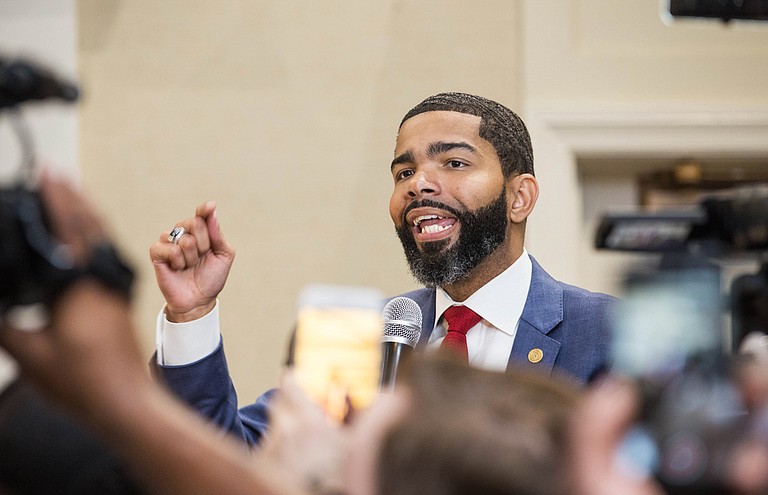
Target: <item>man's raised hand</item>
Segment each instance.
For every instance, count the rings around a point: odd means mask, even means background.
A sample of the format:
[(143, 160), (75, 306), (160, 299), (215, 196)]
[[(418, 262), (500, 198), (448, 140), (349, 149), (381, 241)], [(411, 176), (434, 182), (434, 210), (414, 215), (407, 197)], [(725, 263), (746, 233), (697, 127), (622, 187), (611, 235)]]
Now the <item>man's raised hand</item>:
[(171, 229), (162, 233), (159, 240), (150, 247), (150, 257), (154, 266), (158, 285), (166, 300), (166, 317), (172, 322), (185, 322), (200, 318), (210, 312), (215, 305), (217, 297), (224, 286), (236, 252), (223, 238), (220, 225), (216, 215), (216, 204), (212, 201), (200, 204), (196, 209), (195, 216), (177, 223), (176, 227), (184, 228), (184, 234), (170, 238)]

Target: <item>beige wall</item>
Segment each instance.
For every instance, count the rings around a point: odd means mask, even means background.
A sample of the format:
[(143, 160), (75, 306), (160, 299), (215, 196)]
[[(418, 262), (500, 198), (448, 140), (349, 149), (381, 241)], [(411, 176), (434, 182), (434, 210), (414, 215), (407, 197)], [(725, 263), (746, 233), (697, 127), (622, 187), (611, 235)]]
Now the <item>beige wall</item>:
[(727, 25), (714, 21), (680, 20), (667, 24), (660, 15), (660, 2), (655, 0), (533, 0), (524, 2), (525, 39), (523, 44), (526, 63), (524, 75), (526, 105), (554, 108), (629, 109), (636, 111), (643, 109), (710, 108), (728, 105), (751, 108), (768, 106), (768, 69), (763, 62), (768, 54), (768, 24), (737, 22)]
[(322, 282), (373, 286), (391, 295), (413, 286), (386, 210), (392, 182), (388, 172), (398, 123), (405, 112), (427, 95), (446, 90), (477, 92), (517, 107), (520, 99), (519, 19), (516, 1), (441, 2), (437, 1), (280, 1), (231, 0), (219, 2), (181, 0), (108, 2), (84, 0), (78, 2), (80, 76), (86, 93), (81, 110), (80, 145), (84, 183), (113, 222), (116, 235), (141, 270), (137, 317), (148, 351), (153, 343), (154, 320), (162, 302), (147, 255), (148, 246), (177, 220), (192, 214), (197, 203), (217, 199), (225, 235), (239, 251), (229, 282), (221, 297), (225, 341), (234, 378), (244, 402), (275, 383), (294, 316), (296, 292), (307, 283)]
[[(695, 139), (676, 147), (671, 144), (680, 128), (697, 134), (696, 120), (756, 111), (749, 143), (724, 139), (730, 155), (749, 147), (759, 156), (763, 117), (768, 109), (768, 26), (737, 24), (727, 27), (709, 22), (663, 24), (656, 0), (325, 1), (121, 1), (80, 0), (78, 4), (80, 76), (87, 95), (81, 109), (80, 148), (84, 181), (113, 222), (117, 236), (141, 269), (137, 317), (149, 353), (153, 339), (154, 318), (162, 302), (147, 258), (147, 247), (178, 219), (190, 215), (198, 202), (216, 198), (226, 235), (239, 251), (230, 281), (221, 297), (225, 340), (234, 377), (244, 402), (275, 383), (294, 312), (295, 294), (305, 283), (318, 282), (370, 285), (391, 294), (413, 287), (386, 212), (391, 183), (387, 168), (401, 115), (426, 95), (445, 90), (469, 91), (491, 97), (521, 111), (531, 127), (542, 196), (529, 228), (529, 248), (557, 277), (593, 287), (602, 261), (582, 263), (587, 249), (578, 150), (594, 154), (648, 153), (667, 156), (698, 150)], [(590, 146), (575, 145), (566, 138), (583, 130)], [(636, 139), (635, 129), (655, 135), (647, 147)], [(616, 121), (623, 132), (612, 134)], [(603, 147), (592, 143), (604, 137)]]

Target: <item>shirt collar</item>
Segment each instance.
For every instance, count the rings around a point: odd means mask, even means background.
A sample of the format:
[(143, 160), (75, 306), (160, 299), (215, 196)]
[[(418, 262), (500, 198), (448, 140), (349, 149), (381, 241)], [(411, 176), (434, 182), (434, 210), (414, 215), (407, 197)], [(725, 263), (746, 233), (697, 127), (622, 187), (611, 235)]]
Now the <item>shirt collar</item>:
[[(531, 281), (532, 263), (525, 248), (522, 255), (509, 267), (474, 293), (462, 303), (483, 317), (483, 319), (503, 332), (513, 335), (525, 305)], [(451, 298), (441, 287), (436, 289), (435, 323), (436, 327), (445, 309), (456, 304)]]

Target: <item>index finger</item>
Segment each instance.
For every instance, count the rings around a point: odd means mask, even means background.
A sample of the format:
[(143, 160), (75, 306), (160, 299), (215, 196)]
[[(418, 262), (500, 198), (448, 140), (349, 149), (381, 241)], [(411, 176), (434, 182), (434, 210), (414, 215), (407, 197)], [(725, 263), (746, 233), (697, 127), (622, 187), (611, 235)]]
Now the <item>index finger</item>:
[(195, 211), (195, 215), (206, 219), (211, 216), (214, 212), (216, 208), (216, 201), (208, 201), (203, 203), (202, 203), (197, 206)]
[(227, 243), (223, 236), (220, 223), (216, 212), (217, 204), (214, 200), (199, 204), (196, 210), (196, 216), (204, 220), (210, 240), (210, 246), (213, 251), (217, 253), (228, 253), (231, 257), (233, 254), (232, 247)]

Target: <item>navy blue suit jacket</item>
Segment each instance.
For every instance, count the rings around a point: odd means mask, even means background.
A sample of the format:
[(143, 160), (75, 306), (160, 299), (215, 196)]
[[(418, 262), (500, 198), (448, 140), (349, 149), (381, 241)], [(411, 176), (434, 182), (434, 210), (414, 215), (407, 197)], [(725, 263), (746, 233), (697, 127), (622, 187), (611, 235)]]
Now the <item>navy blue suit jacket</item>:
[[(507, 370), (515, 368), (530, 369), (550, 375), (563, 375), (583, 383), (592, 379), (607, 367), (610, 341), (611, 311), (616, 299), (610, 296), (581, 289), (555, 280), (531, 256), (532, 266), (531, 285), (518, 327)], [(197, 362), (182, 366), (157, 366), (157, 371), (176, 394), (218, 424), (250, 444), (257, 444), (268, 426), (267, 406), (274, 389), (260, 396), (255, 403), (238, 409), (237, 395), (229, 375), (222, 343), (215, 352)], [(436, 292), (432, 289), (420, 289), (403, 295), (413, 299), (421, 306), (424, 317), (419, 347), (426, 345), (434, 326)], [(537, 348), (537, 359), (529, 359), (529, 352)]]

